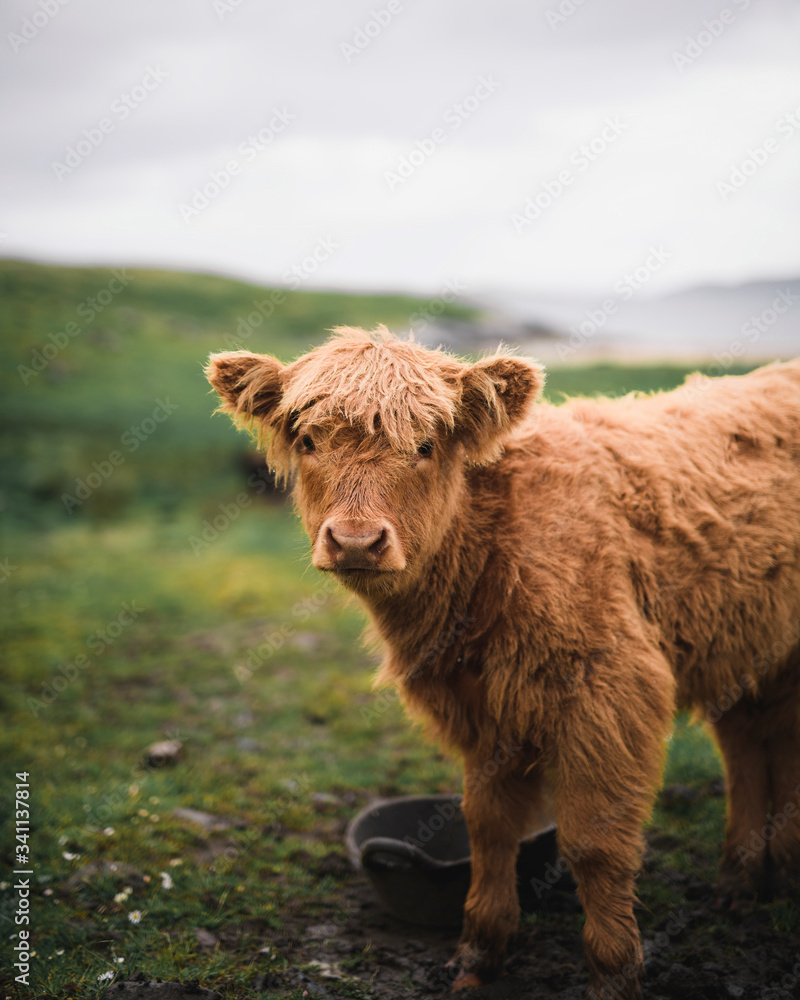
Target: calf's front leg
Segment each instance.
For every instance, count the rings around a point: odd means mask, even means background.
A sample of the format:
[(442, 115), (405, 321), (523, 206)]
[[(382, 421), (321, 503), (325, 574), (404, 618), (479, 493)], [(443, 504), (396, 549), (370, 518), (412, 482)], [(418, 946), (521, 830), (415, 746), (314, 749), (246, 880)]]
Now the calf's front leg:
[(478, 762), (468, 759), (462, 807), (469, 831), (471, 851), (471, 884), (465, 906), (463, 930), (456, 954), (450, 965), (458, 974), (452, 989), (478, 986), (497, 978), (501, 970), (509, 940), (518, 928), (520, 913), (516, 881), (516, 863), (520, 838), (526, 834), (537, 812), (543, 809), (544, 787), (539, 774), (526, 778), (518, 774), (503, 774), (502, 770), (490, 777)]

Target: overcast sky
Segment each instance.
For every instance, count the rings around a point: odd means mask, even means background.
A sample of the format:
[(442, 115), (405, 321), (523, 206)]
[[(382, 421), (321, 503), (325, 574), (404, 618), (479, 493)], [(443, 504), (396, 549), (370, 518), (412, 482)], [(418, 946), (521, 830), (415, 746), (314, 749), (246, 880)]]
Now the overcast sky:
[(404, 289), (435, 295), (449, 278), (469, 295), (501, 291), (548, 294), (601, 292), (660, 250), (667, 261), (654, 270), (646, 291), (660, 293), (698, 283), (800, 275), (800, 6), (792, 0), (678, 0), (644, 3), (640, 0), (475, 0), (278, 3), (255, 0), (5, 0), (2, 10), (2, 183), (0, 187), (0, 253), (61, 262), (138, 264), (213, 270), (274, 284), (291, 272), (308, 286)]

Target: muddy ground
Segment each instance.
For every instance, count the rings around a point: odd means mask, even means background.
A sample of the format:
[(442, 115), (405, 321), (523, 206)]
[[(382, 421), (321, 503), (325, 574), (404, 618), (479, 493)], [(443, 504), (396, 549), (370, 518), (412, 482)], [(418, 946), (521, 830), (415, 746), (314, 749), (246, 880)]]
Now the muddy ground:
[[(781, 931), (779, 915), (770, 905), (754, 905), (735, 913), (722, 913), (714, 906), (714, 884), (662, 871), (655, 879), (681, 891), (683, 901), (677, 909), (651, 904), (641, 921), (646, 959), (645, 997), (649, 1000), (785, 1000), (800, 998), (800, 942), (792, 930)], [(278, 974), (263, 973), (258, 985), (279, 995), (299, 987), (320, 1000), (354, 995), (338, 977), (343, 976), (371, 985), (375, 996), (385, 999), (440, 996), (447, 990), (443, 967), (452, 955), (458, 933), (432, 930), (402, 923), (382, 911), (365, 876), (353, 871), (344, 853), (333, 851), (319, 865), (319, 875), (331, 875), (342, 883), (342, 894), (328, 913), (309, 919), (300, 914), (285, 914), (284, 932), (273, 943), (290, 960), (290, 969)], [(558, 887), (535, 916), (524, 918), (522, 929), (511, 951), (504, 978), (480, 990), (461, 992), (463, 1000), (580, 1000), (588, 979), (580, 941), (581, 913), (572, 889)], [(296, 968), (311, 962), (320, 963), (312, 973)], [(648, 881), (647, 860), (643, 880)]]

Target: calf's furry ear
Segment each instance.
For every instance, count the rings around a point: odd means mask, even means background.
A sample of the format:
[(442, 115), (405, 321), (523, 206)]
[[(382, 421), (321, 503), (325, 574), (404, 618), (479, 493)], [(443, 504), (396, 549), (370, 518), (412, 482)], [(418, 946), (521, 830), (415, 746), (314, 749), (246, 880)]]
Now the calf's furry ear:
[(283, 390), (283, 366), (276, 360), (268, 356), (255, 354), (245, 351), (212, 354), (205, 369), (207, 379), (219, 395), (222, 403), (219, 409), (238, 418), (269, 418), (280, 401)]
[(470, 461), (480, 464), (488, 463), (499, 457), (505, 436), (529, 415), (544, 386), (544, 374), (542, 368), (529, 361), (511, 356), (487, 357), (466, 368), (461, 377), (461, 403), (456, 425), (456, 434), (461, 438)]

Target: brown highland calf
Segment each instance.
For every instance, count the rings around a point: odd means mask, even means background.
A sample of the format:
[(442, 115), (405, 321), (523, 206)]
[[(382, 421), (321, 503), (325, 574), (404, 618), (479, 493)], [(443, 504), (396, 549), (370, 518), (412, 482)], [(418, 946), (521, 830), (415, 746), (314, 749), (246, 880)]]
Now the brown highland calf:
[[(398, 685), (408, 708), (463, 756), (466, 775), (480, 774), (501, 743), (521, 748), (487, 781), (467, 781), (463, 803), (472, 846), (472, 881), (456, 957), (454, 990), (495, 978), (519, 916), (514, 874), (518, 842), (547, 804), (556, 816), (560, 849), (574, 873), (586, 918), (583, 936), (593, 989), (628, 998), (641, 996), (642, 949), (634, 913), (634, 882), (643, 849), (642, 825), (651, 810), (675, 706), (693, 707), (710, 720), (726, 766), (729, 813), (720, 884), (724, 897), (750, 896), (764, 889), (768, 871), (774, 892), (797, 886), (800, 864), (800, 361), (766, 367), (741, 377), (693, 377), (673, 393), (536, 405), (544, 375), (534, 363), (501, 354), (469, 364), (388, 335), (346, 328), (290, 365), (245, 351), (212, 355), (207, 372), (226, 412), (257, 427), (271, 466), (294, 481), (294, 497), (313, 546), (313, 563), (360, 596), (386, 655), (379, 679)], [(780, 812), (784, 821), (767, 847), (754, 846), (754, 834)]]

